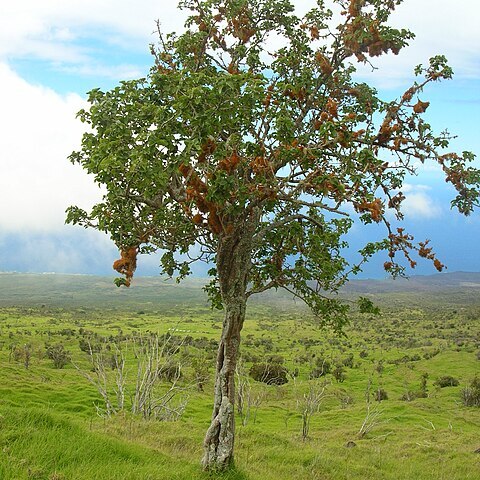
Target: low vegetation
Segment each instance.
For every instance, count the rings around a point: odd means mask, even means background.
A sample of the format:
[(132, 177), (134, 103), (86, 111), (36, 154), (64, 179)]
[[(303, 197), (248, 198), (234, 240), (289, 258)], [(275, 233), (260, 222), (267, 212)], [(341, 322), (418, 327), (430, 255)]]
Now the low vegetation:
[[(479, 329), (480, 305), (463, 291), (461, 301), (453, 295), (441, 304), (394, 292), (377, 298), (383, 312), (378, 316), (354, 313), (343, 337), (318, 328), (305, 312), (279, 299), (255, 304), (248, 315), (243, 336), (242, 359), (236, 371), (237, 417), (237, 467), (221, 479), (337, 479), (477, 479), (480, 466), (478, 431), (480, 426)], [(196, 301), (170, 310), (169, 303), (133, 297), (139, 291), (132, 290), (132, 302), (117, 309), (103, 307), (103, 301), (92, 295), (82, 306), (68, 308), (53, 298), (42, 304), (34, 294), (29, 303), (0, 307), (0, 478), (4, 480), (209, 479), (199, 463), (203, 433), (210, 419), (216, 340), (222, 316)]]

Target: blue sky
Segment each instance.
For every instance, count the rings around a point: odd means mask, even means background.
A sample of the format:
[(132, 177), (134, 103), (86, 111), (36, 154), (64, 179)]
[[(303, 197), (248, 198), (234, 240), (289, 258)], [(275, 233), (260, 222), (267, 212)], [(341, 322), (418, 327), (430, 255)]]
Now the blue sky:
[[(67, 161), (67, 157), (79, 144), (83, 127), (75, 118), (75, 113), (84, 106), (87, 91), (95, 87), (110, 88), (122, 80), (146, 75), (151, 63), (148, 45), (154, 41), (155, 20), (159, 18), (165, 31), (180, 30), (185, 16), (176, 9), (175, 1), (119, 0), (18, 0), (0, 5), (0, 81), (2, 100), (0, 119), (0, 271), (62, 272), (112, 274), (111, 266), (117, 255), (115, 248), (106, 237), (98, 233), (64, 225), (64, 210), (68, 206), (75, 203), (88, 209), (102, 194), (88, 176)], [(359, 73), (361, 77), (375, 84), (386, 98), (394, 98), (409, 86), (414, 66), (425, 62), (434, 54), (445, 53), (455, 71), (454, 80), (431, 86), (421, 98), (432, 102), (427, 114), (430, 122), (439, 132), (446, 127), (460, 138), (453, 143), (457, 150), (471, 150), (480, 154), (480, 30), (477, 26), (480, 4), (475, 0), (405, 0), (391, 20), (395, 25), (409, 28), (417, 34), (416, 40), (397, 57), (386, 58), (376, 62), (379, 70), (372, 73), (366, 70)], [(480, 271), (480, 212), (466, 219), (448, 209), (452, 193), (436, 169), (425, 169), (420, 176), (409, 181), (406, 210), (408, 220), (405, 225), (419, 240), (430, 238), (441, 260), (448, 265), (449, 271), (463, 270)], [(354, 252), (363, 242), (380, 238), (383, 232), (376, 228), (355, 228), (349, 238)], [(138, 273), (155, 275), (158, 271), (158, 257), (143, 258)], [(383, 277), (383, 258), (378, 258), (365, 268), (364, 276)], [(313, 5), (313, 0), (294, 1), (301, 13)], [(434, 273), (430, 265), (422, 262), (414, 273)]]

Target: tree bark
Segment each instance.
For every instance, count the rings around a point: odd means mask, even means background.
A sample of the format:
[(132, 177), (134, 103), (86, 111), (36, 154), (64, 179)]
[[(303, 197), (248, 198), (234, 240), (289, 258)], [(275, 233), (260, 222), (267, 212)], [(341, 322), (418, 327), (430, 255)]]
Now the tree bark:
[(246, 307), (246, 293), (248, 278), (248, 273), (251, 261), (252, 240), (255, 222), (251, 222), (246, 228), (239, 228), (232, 234), (227, 237), (220, 238), (219, 243), (216, 262), (220, 288), (225, 313), (222, 332), (217, 355), (216, 372), (214, 392), (214, 404), (211, 424), (206, 434), (204, 442), (204, 455), (202, 461), (203, 469), (218, 471), (224, 470), (233, 465), (235, 426), (234, 411), (235, 397), (234, 376), (239, 352), (240, 340), (240, 333), (244, 323)]

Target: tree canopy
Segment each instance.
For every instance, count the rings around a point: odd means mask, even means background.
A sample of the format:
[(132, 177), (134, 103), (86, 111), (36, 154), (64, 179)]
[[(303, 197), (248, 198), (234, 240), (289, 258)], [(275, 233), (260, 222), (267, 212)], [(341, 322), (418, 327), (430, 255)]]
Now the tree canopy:
[[(211, 263), (208, 291), (214, 306), (225, 306), (227, 320), (234, 297), (241, 297), (243, 307), (237, 312), (238, 342), (247, 297), (271, 288), (283, 288), (305, 301), (322, 323), (341, 328), (348, 307), (326, 293), (335, 291), (375, 253), (385, 251), (385, 270), (395, 276), (403, 273), (406, 265), (415, 268), (418, 256), (431, 260), (438, 271), (444, 268), (427, 241), (417, 242), (401, 225), (404, 180), (427, 161), (439, 165), (458, 194), (451, 204), (467, 216), (478, 203), (480, 172), (471, 163), (475, 158), (471, 152), (455, 153), (448, 151), (452, 136), (447, 132), (435, 134), (423, 115), (429, 106), (424, 90), (428, 84), (453, 77), (445, 57), (433, 56), (427, 65), (415, 67), (416, 80), (397, 100), (383, 101), (373, 87), (357, 79), (355, 66), (385, 54), (397, 54), (414, 36), (410, 31), (389, 27), (387, 19), (401, 0), (322, 0), (302, 18), (296, 16), (290, 0), (183, 0), (179, 7), (192, 11), (182, 34), (165, 34), (159, 30), (159, 43), (152, 46), (153, 66), (146, 78), (122, 82), (110, 91), (92, 90), (87, 98), (91, 106), (77, 115), (92, 129), (84, 135), (81, 150), (72, 154), (70, 160), (81, 165), (107, 190), (102, 201), (89, 212), (76, 207), (69, 208), (67, 221), (109, 233), (122, 254), (113, 267), (125, 277), (116, 281), (129, 287), (139, 253), (162, 252), (161, 270), (168, 275), (188, 276), (191, 262), (202, 259)], [(355, 222), (384, 224), (385, 239), (363, 246), (358, 264), (349, 264), (343, 253), (348, 246), (344, 236)], [(340, 23), (336, 25), (327, 4), (340, 10)], [(230, 324), (226, 319), (220, 350)], [(371, 306), (364, 298), (361, 308)]]

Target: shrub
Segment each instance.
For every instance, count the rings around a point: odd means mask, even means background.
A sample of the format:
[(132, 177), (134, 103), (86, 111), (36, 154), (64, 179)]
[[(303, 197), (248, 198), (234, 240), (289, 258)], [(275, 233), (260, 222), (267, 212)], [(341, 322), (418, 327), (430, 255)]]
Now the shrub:
[(64, 328), (58, 332), (59, 334), (60, 335), (70, 337), (75, 335), (76, 334), (75, 330), (74, 330), (70, 328)]
[(335, 368), (332, 372), (332, 374), (336, 380), (337, 382), (342, 383), (345, 379), (346, 377), (343, 365), (339, 364), (337, 364)]
[(464, 406), (469, 406), (480, 407), (480, 377), (476, 377), (471, 381), (470, 385), (464, 388), (461, 393), (461, 399)]
[(310, 378), (318, 378), (322, 376), (324, 376), (330, 373), (331, 373), (332, 366), (329, 360), (326, 359), (322, 357), (317, 357), (315, 363), (315, 367), (311, 370), (310, 374)]
[(355, 401), (354, 397), (344, 389), (341, 389), (336, 392), (335, 391), (335, 396), (340, 402), (342, 408), (344, 409), (348, 407), (349, 405), (353, 405)]
[(419, 392), (417, 394), (418, 397), (421, 398), (427, 398), (428, 396), (427, 381), (428, 377), (428, 373), (423, 373), (421, 377), (421, 380)]
[(260, 361), (260, 357), (257, 355), (256, 355), (249, 351), (243, 351), (242, 353), (242, 357), (244, 362), (253, 363), (257, 363)]
[(267, 362), (269, 363), (280, 364), (280, 365), (284, 364), (284, 357), (280, 355), (272, 355), (267, 358)]
[(408, 390), (401, 396), (400, 400), (405, 401), (412, 401), (418, 398), (418, 393), (410, 390)]
[(22, 362), (27, 370), (29, 368), (32, 355), (33, 352), (31, 344), (25, 344), (22, 346), (18, 346), (14, 344), (10, 348), (10, 357), (16, 362)]
[(418, 398), (427, 398), (428, 396), (427, 382), (428, 378), (428, 373), (423, 373), (421, 377), (419, 390), (415, 391), (408, 390), (404, 393), (400, 399), (404, 401), (411, 401)]
[(282, 385), (288, 382), (287, 375), (287, 369), (280, 364), (264, 363), (259, 363), (252, 365), (249, 371), (250, 375), (254, 380), (265, 383), (269, 385)]
[(388, 396), (387, 392), (383, 389), (379, 387), (375, 393), (375, 400), (379, 402), (384, 400), (388, 400)]
[(345, 367), (352, 368), (354, 367), (354, 356), (351, 352), (347, 357), (342, 360), (342, 362)]
[(457, 386), (459, 385), (459, 381), (455, 378), (447, 375), (448, 376), (443, 376), (438, 378), (433, 384), (441, 388), (453, 386)]
[(102, 349), (102, 348), (101, 344), (92, 342), (88, 339), (82, 338), (79, 341), (79, 346), (80, 350), (84, 352), (89, 354), (92, 353), (99, 353)]
[(203, 392), (205, 384), (209, 379), (210, 375), (209, 368), (210, 370), (210, 364), (205, 353), (193, 356), (192, 356), (189, 363), (193, 369), (194, 380), (196, 384), (198, 392)]
[(379, 375), (382, 375), (384, 370), (384, 360), (382, 359), (378, 361), (375, 366), (375, 369)]
[(70, 360), (70, 356), (68, 352), (67, 352), (62, 344), (57, 344), (55, 345), (46, 345), (46, 354), (48, 358), (52, 360), (55, 368), (62, 369), (67, 365)]
[(434, 357), (440, 353), (440, 350), (438, 349), (433, 349), (435, 350), (425, 352), (423, 356), (424, 359), (430, 359)]
[(179, 364), (174, 362), (170, 362), (165, 364), (160, 367), (157, 373), (159, 378), (171, 382), (178, 380), (182, 376), (181, 372), (181, 368)]

